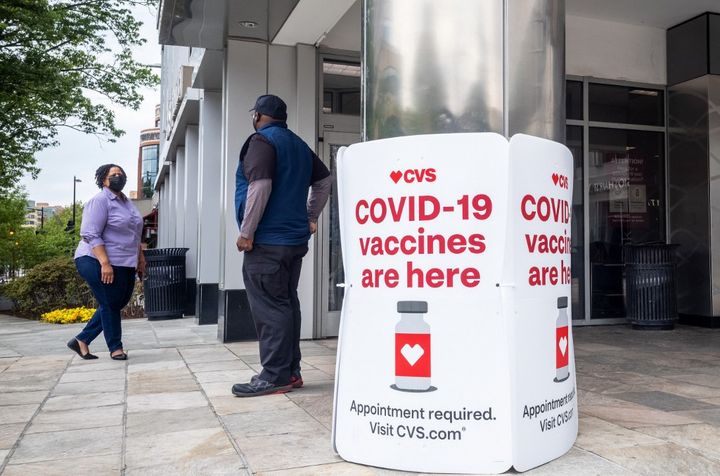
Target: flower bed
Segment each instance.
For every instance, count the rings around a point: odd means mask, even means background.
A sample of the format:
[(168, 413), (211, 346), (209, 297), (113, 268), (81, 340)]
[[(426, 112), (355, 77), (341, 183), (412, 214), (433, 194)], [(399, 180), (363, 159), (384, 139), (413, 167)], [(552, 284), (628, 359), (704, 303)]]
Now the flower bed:
[(60, 324), (66, 324), (88, 322), (96, 310), (92, 308), (82, 307), (75, 307), (77, 308), (61, 309), (55, 310), (41, 315), (41, 320), (44, 322)]

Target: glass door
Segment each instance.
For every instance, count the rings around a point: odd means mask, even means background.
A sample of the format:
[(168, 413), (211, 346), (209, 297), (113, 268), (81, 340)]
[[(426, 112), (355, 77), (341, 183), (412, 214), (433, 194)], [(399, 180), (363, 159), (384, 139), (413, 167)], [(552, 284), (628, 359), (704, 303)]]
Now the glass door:
[(319, 301), (320, 305), (319, 324), (320, 337), (332, 337), (338, 335), (340, 318), (344, 289), (337, 285), (344, 283), (344, 275), (340, 242), (338, 201), (337, 194), (337, 154), (340, 148), (360, 141), (360, 133), (352, 133), (325, 132), (322, 145), (322, 159), (329, 168), (333, 178), (332, 190), (327, 205), (320, 218), (318, 227), (319, 251), (318, 267), (316, 275), (320, 281), (318, 288), (320, 292)]

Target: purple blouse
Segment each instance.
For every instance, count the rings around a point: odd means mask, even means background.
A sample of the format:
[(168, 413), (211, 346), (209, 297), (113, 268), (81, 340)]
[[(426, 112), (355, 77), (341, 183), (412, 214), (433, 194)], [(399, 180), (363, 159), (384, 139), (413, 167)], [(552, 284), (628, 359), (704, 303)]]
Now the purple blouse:
[(75, 253), (75, 258), (86, 256), (95, 257), (92, 251), (95, 246), (104, 245), (111, 265), (136, 268), (143, 223), (142, 218), (138, 210), (130, 199), (118, 197), (106, 187), (84, 205), (82, 224), (80, 231), (81, 240)]

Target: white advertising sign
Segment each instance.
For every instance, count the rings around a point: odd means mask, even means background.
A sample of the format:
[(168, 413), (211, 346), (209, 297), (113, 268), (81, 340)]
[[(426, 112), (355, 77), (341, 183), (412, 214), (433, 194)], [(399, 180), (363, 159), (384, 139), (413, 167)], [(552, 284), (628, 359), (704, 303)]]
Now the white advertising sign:
[[(532, 267), (569, 266), (569, 252), (544, 252), (545, 247), (558, 248), (557, 237), (569, 232), (569, 206), (551, 204), (550, 196), (570, 204), (573, 162), (565, 163), (569, 152), (562, 146), (527, 136), (517, 136), (510, 142), (495, 133), (476, 133), (403, 137), (362, 143), (339, 151), (338, 174), (341, 236), (346, 283), (339, 339), (332, 439), (336, 450), (347, 461), (402, 470), (457, 473), (499, 473), (514, 465), (522, 471), (563, 454), (575, 440), (577, 425), (569, 316), (561, 298), (569, 298), (569, 284), (565, 285), (564, 269), (538, 271), (542, 285), (525, 286)], [(519, 193), (536, 195), (535, 206), (523, 212), (514, 199)], [(563, 390), (565, 420), (559, 424), (557, 397)], [(556, 360), (555, 341), (564, 345), (563, 360)], [(550, 222), (551, 210), (557, 210), (558, 222)], [(547, 383), (539, 372), (551, 372)], [(548, 168), (547, 184), (540, 184)], [(532, 210), (539, 219), (528, 218)], [(533, 417), (524, 416), (526, 406)], [(526, 234), (541, 236), (516, 238)]]
[(510, 141), (510, 211), (503, 285), (504, 317), (511, 325), (510, 335), (513, 406), (513, 466), (521, 472), (559, 457), (571, 448), (577, 436), (578, 418), (571, 322), (571, 227), (573, 168), (572, 155), (565, 146), (551, 141), (525, 135), (515, 135)]

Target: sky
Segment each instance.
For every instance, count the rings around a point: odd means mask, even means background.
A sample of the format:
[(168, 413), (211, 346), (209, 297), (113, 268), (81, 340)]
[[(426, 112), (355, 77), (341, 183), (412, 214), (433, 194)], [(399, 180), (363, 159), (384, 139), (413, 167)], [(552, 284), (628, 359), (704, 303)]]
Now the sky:
[[(34, 181), (29, 174), (22, 179), (21, 184), (25, 187), (29, 200), (64, 206), (71, 205), (73, 196), (73, 175), (83, 181), (76, 184), (77, 201), (86, 202), (97, 193), (98, 189), (94, 182), (94, 171), (102, 164), (115, 163), (123, 167), (129, 177), (125, 193), (137, 189), (137, 159), (140, 130), (154, 127), (154, 106), (159, 103), (160, 92), (159, 86), (155, 89), (143, 88), (144, 101), (137, 111), (115, 105), (111, 107), (115, 113), (117, 126), (126, 133), (114, 143), (106, 142), (93, 135), (88, 135), (71, 130), (61, 128), (58, 138), (60, 146), (46, 149), (36, 154), (37, 164), (42, 171)], [(157, 41), (156, 12), (145, 7), (135, 8), (135, 16), (144, 23), (140, 33), (148, 42), (134, 51), (135, 59), (144, 64), (160, 65), (161, 51)], [(159, 75), (159, 69), (152, 70)]]

